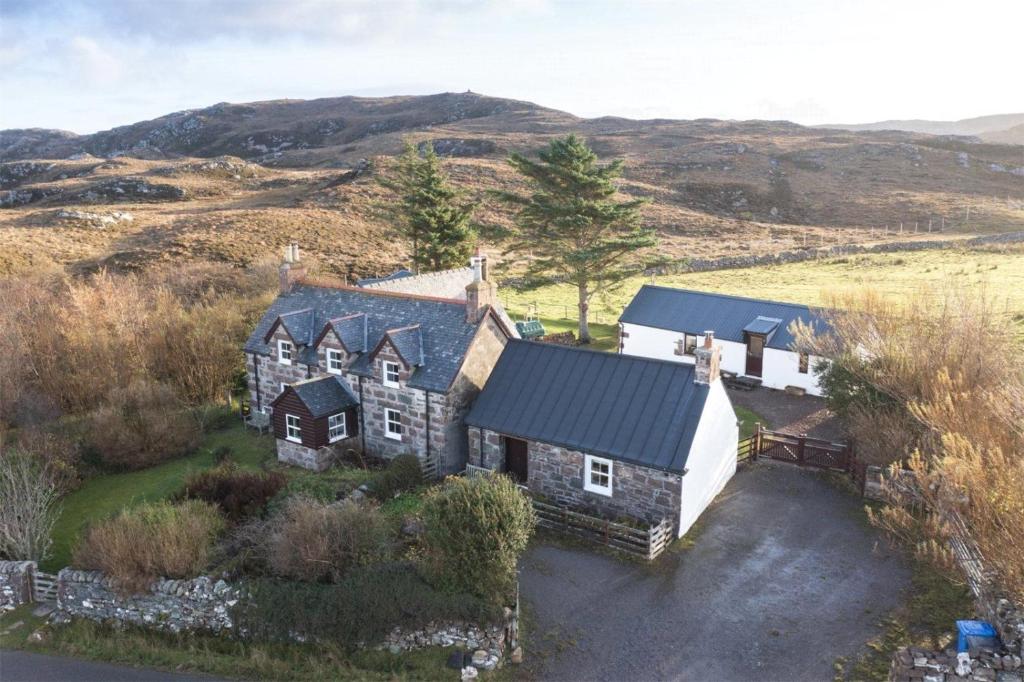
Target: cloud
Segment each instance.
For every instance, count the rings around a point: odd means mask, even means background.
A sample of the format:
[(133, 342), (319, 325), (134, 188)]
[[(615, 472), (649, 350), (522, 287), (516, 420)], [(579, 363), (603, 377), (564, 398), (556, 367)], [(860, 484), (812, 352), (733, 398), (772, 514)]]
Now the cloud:
[(118, 81), (123, 74), (124, 70), (122, 63), (95, 40), (84, 36), (75, 36), (67, 44), (65, 50), (65, 57), (71, 70), (88, 85), (107, 84)]

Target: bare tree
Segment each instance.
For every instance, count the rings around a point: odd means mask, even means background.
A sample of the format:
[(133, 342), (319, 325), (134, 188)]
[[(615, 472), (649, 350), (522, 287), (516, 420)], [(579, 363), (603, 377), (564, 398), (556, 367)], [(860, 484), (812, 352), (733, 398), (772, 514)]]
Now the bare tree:
[(10, 560), (43, 560), (48, 556), (51, 544), (51, 532), (59, 514), (59, 487), (45, 465), (36, 457), (15, 449), (8, 449), (0, 454), (0, 556)]

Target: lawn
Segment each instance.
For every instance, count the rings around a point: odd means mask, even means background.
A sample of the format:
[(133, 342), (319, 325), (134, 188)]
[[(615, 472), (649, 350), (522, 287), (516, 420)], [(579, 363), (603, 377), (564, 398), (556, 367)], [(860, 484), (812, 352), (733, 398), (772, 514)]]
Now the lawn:
[[(616, 322), (623, 309), (643, 284), (648, 283), (814, 305), (822, 305), (830, 294), (853, 291), (862, 288), (871, 288), (887, 296), (900, 297), (912, 291), (934, 291), (948, 282), (982, 286), (1024, 326), (1024, 252), (1018, 249), (1005, 252), (945, 250), (856, 255), (781, 265), (685, 274), (631, 278), (618, 290), (595, 299), (591, 305), (592, 325), (596, 348), (614, 349)], [(507, 288), (501, 291), (502, 300), (513, 319), (520, 319), (533, 308), (551, 331), (575, 329), (577, 293), (570, 285), (556, 285), (529, 292), (517, 292)]]
[(739, 432), (739, 439), (742, 440), (749, 438), (755, 433), (756, 424), (759, 422), (768, 429), (769, 426), (767, 420), (760, 415), (744, 407), (734, 406), (734, 410), (740, 423)]
[(39, 566), (44, 571), (55, 571), (70, 564), (73, 543), (83, 527), (90, 521), (109, 516), (125, 507), (166, 498), (179, 489), (188, 473), (214, 466), (213, 450), (221, 446), (229, 446), (232, 451), (232, 459), (242, 468), (259, 469), (265, 461), (274, 460), (274, 446), (272, 436), (259, 436), (239, 424), (223, 430), (207, 434), (200, 448), (191, 455), (135, 472), (95, 476), (86, 480), (81, 487), (62, 500), (62, 511), (53, 532), (53, 549), (51, 557)]

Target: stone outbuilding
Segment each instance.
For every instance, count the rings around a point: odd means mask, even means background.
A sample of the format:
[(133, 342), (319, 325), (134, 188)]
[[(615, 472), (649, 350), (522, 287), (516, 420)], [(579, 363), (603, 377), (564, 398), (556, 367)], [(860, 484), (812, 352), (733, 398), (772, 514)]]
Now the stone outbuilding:
[(691, 365), (518, 340), (509, 341), (466, 421), (469, 429), (470, 465), (509, 474), (534, 495), (557, 505), (612, 519), (626, 517), (651, 523), (669, 519), (679, 537), (684, 534), (736, 471), (738, 432), (736, 416), (719, 376), (719, 351), (710, 332), (696, 351), (697, 363)]

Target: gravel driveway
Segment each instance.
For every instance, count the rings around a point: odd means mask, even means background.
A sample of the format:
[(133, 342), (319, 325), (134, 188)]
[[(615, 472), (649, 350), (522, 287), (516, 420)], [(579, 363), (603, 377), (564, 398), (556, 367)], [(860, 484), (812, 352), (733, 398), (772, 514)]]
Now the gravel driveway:
[(844, 439), (840, 422), (836, 416), (828, 410), (824, 398), (812, 396), (795, 396), (782, 391), (760, 387), (749, 391), (731, 389), (727, 392), (734, 406), (745, 407), (764, 417), (768, 422), (765, 426), (774, 430), (795, 434), (803, 433), (813, 437), (836, 441)]
[(547, 680), (831, 680), (836, 657), (856, 655), (876, 631), (879, 617), (898, 605), (909, 585), (909, 571), (901, 558), (862, 519), (859, 500), (833, 487), (817, 473), (781, 464), (759, 463), (743, 467), (697, 524), (694, 546), (664, 556), (648, 566), (565, 545), (535, 544), (522, 560), (521, 593), (527, 612), (527, 660), (522, 670), (524, 677)]

